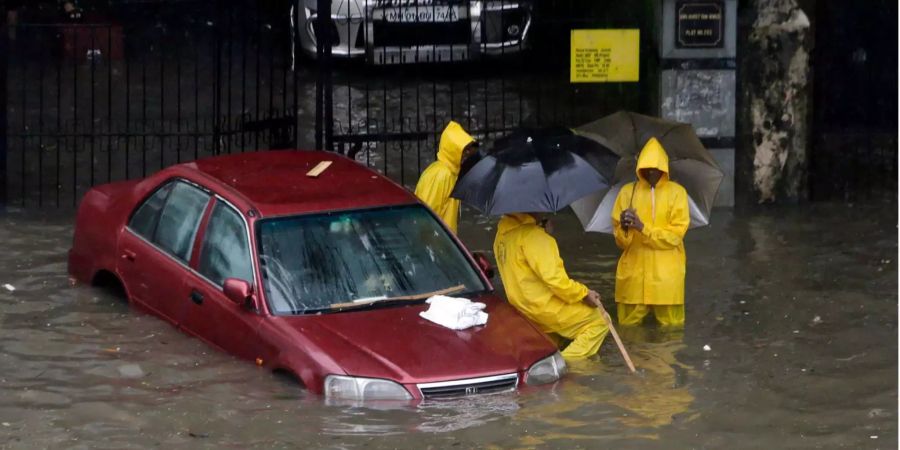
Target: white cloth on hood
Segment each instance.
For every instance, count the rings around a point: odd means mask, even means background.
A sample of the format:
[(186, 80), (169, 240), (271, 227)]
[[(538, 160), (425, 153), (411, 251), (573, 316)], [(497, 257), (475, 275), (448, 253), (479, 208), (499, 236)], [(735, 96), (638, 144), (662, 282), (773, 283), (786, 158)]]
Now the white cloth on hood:
[(488, 319), (488, 314), (482, 311), (486, 306), (484, 303), (474, 302), (464, 298), (460, 298), (444, 296), (434, 296), (425, 301), (430, 305), (428, 310), (418, 313), (422, 318), (451, 329), (458, 330), (466, 329), (474, 326), (485, 325)]

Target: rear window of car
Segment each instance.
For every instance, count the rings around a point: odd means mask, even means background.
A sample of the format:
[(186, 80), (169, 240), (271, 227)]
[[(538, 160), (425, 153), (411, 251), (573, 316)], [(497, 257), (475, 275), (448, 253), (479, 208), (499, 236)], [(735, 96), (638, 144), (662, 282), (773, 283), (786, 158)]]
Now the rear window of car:
[(199, 223), (209, 199), (209, 194), (195, 186), (182, 181), (171, 181), (159, 189), (144, 202), (136, 211), (129, 222), (129, 227), (136, 233), (159, 247), (166, 252), (183, 261), (188, 262)]
[(129, 227), (136, 233), (148, 239), (152, 239), (158, 222), (160, 212), (165, 205), (166, 200), (174, 183), (169, 183), (159, 189), (144, 202), (137, 210), (132, 217), (129, 223)]

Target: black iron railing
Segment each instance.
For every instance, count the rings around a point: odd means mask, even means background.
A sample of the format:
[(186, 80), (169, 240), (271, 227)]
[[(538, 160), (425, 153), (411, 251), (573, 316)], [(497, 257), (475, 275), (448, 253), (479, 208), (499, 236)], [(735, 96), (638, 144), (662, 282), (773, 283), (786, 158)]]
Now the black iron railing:
[[(634, 2), (491, 0), (430, 1), (421, 6), (397, 6), (398, 2), (369, 2), (371, 9), (357, 9), (354, 2), (342, 2), (318, 43), (319, 50), (331, 50), (331, 58), (318, 64), (326, 68), (321, 79), (323, 106), (333, 111), (323, 111), (321, 122), (326, 128), (319, 141), (323, 147), (354, 154), (357, 159), (378, 168), (405, 185), (412, 186), (423, 167), (435, 159), (440, 133), (449, 120), (455, 120), (476, 137), (489, 140), (522, 125), (558, 124), (575, 126), (620, 109), (653, 112), (657, 85), (653, 1)], [(641, 30), (641, 75), (639, 83), (569, 84), (569, 33), (577, 28), (635, 28)], [(329, 19), (317, 12), (317, 23), (326, 24)], [(359, 42), (365, 42), (365, 52), (359, 51)], [(333, 101), (323, 99), (330, 93)]]
[(5, 133), (0, 149), (0, 174), (7, 204), (21, 206), (74, 205), (86, 189), (97, 184), (145, 175), (172, 164), (211, 155), (267, 148), (297, 147), (298, 78), (294, 72), (290, 38), (290, 10), (288, 2), (229, 1), (160, 3), (127, 3), (106, 11), (86, 11), (80, 21), (60, 21), (57, 17), (42, 18), (25, 8), (19, 12), (20, 22), (3, 29), (5, 91), (3, 95)]

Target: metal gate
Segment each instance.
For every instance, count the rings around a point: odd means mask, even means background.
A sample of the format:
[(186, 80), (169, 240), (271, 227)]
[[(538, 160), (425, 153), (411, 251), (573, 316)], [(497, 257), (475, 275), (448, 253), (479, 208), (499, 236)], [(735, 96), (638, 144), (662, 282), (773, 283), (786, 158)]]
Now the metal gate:
[[(24, 8), (19, 21), (0, 34), (0, 88), (0, 115), (0, 204), (28, 207), (75, 205), (86, 190), (100, 183), (143, 176), (172, 164), (216, 154), (272, 148), (322, 148), (347, 154), (410, 187), (435, 155), (440, 133), (449, 120), (456, 120), (478, 138), (489, 140), (521, 125), (576, 125), (620, 109), (654, 112), (658, 85), (653, 13), (656, 0), (625, 2), (585, 0), (550, 1), (528, 0), (117, 0), (105, 11), (86, 11), (79, 22), (43, 17)], [(569, 36), (572, 28), (631, 28), (641, 30), (640, 83), (569, 84)]]
[(106, 10), (84, 11), (80, 20), (70, 20), (55, 12), (26, 6), (16, 11), (19, 22), (0, 32), (0, 88), (0, 105), (0, 133), (0, 204), (26, 206), (73, 206), (87, 189), (96, 184), (142, 176), (172, 164), (210, 155), (266, 148), (284, 148), (297, 146), (298, 79), (292, 68), (289, 1), (218, 0), (153, 2), (121, 0)]
[(810, 160), (810, 190), (812, 200), (860, 201), (875, 200), (897, 201), (897, 40), (882, 38), (897, 33), (897, 1), (877, 0), (858, 5), (839, 1), (823, 2), (816, 7), (815, 85), (812, 150)]
[[(348, 154), (411, 187), (424, 167), (434, 159), (441, 130), (453, 119), (478, 138), (489, 140), (520, 126), (560, 125), (575, 126), (621, 109), (653, 113), (657, 91), (657, 57), (653, 44), (655, 1), (621, 2), (589, 0), (549, 1), (525, 0), (407, 0), (343, 1), (318, 0), (315, 9), (303, 5), (297, 40), (300, 50), (317, 60), (319, 72), (317, 146)], [(569, 84), (569, 39), (571, 30), (582, 28), (631, 28), (640, 30), (640, 83)]]

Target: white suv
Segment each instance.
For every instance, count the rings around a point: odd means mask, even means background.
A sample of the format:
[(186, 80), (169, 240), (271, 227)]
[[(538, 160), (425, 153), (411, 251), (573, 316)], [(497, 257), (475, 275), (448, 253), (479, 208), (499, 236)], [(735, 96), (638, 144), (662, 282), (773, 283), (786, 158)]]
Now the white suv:
[[(333, 20), (330, 30), (333, 56), (339, 58), (364, 58), (371, 64), (406, 64), (426, 62), (446, 62), (463, 61), (481, 56), (497, 56), (516, 53), (524, 49), (532, 18), (532, 0), (331, 0), (331, 16)], [(306, 54), (316, 57), (316, 36), (315, 23), (319, 15), (317, 0), (298, 0), (296, 4), (298, 21), (293, 26), (295, 41)]]

